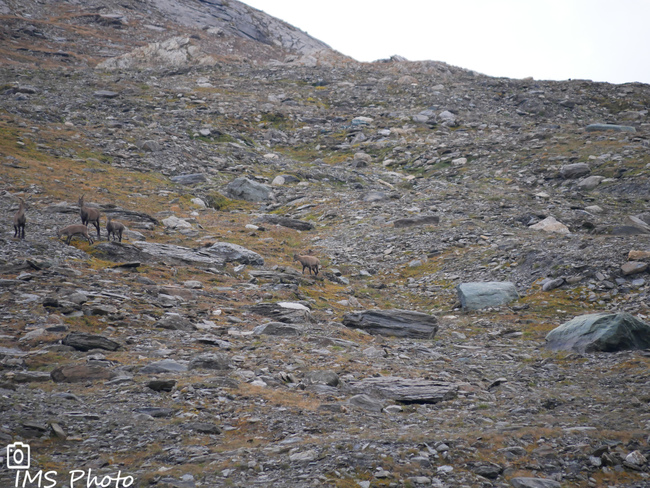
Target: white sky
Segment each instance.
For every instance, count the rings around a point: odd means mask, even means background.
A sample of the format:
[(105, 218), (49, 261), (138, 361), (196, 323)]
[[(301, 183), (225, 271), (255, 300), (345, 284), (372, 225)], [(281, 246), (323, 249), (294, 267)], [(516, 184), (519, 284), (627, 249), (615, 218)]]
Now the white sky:
[(433, 60), (499, 77), (522, 78), (530, 76), (540, 80), (586, 79), (615, 83), (636, 82), (650, 83), (650, 0), (317, 0), (241, 0), (247, 4), (285, 21), (329, 45), (334, 49), (359, 61), (372, 61), (398, 54), (410, 60)]

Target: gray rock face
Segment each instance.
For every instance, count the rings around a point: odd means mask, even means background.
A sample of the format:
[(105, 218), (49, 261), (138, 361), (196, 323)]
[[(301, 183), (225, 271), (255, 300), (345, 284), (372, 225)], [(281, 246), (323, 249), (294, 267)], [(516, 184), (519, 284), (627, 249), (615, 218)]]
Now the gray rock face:
[(230, 182), (224, 189), (224, 193), (228, 198), (243, 200), (253, 202), (263, 202), (269, 200), (271, 197), (272, 191), (270, 187), (264, 184), (260, 183), (241, 177)]
[(650, 326), (628, 313), (596, 313), (577, 317), (551, 331), (546, 337), (546, 348), (554, 350), (570, 350), (580, 352), (593, 352), (597, 351), (610, 352), (625, 350), (643, 349), (650, 348)]
[(458, 295), (461, 305), (464, 310), (478, 310), (490, 307), (497, 307), (511, 302), (518, 299), (519, 295), (514, 284), (510, 282), (486, 282), (482, 283), (463, 283), (457, 286)]
[(360, 329), (374, 335), (381, 335), (419, 339), (433, 339), (438, 330), (437, 319), (433, 316), (418, 312), (402, 310), (368, 310), (362, 312), (346, 314), (343, 319), (343, 324), (348, 327)]
[(308, 54), (323, 50), (330, 50), (329, 46), (288, 24), (236, 0), (203, 2), (198, 3), (187, 0), (174, 1), (166, 0), (154, 0), (151, 5), (162, 12), (173, 17), (179, 22), (191, 27), (204, 26), (207, 30), (218, 29), (225, 34), (253, 40), (270, 45), (281, 45), (284, 49), (304, 54)]

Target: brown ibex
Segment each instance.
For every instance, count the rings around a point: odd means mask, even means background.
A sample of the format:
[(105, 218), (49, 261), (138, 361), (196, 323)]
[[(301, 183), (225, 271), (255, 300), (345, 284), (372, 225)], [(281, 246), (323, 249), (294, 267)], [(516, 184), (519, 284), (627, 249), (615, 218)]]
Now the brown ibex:
[(123, 241), (122, 240), (122, 235), (125, 227), (122, 223), (117, 221), (113, 221), (111, 216), (109, 216), (108, 221), (106, 227), (108, 235), (107, 234), (107, 239), (110, 240), (112, 234), (113, 240), (117, 240), (119, 236), (119, 242)]
[(13, 221), (13, 225), (15, 232), (13, 237), (25, 238), (25, 229), (26, 219), (25, 212), (26, 208), (24, 200), (22, 198), (18, 197), (20, 201), (19, 208), (14, 216)]
[(293, 255), (294, 261), (298, 261), (303, 265), (302, 273), (304, 274), (305, 269), (309, 269), (310, 276), (313, 270), (315, 275), (318, 275), (320, 264), (319, 259), (313, 256), (299, 255), (296, 253)]
[(59, 238), (64, 235), (67, 236), (66, 244), (70, 246), (70, 242), (73, 236), (77, 235), (81, 235), (87, 239), (90, 244), (93, 244), (93, 240), (88, 233), (88, 229), (86, 225), (81, 225), (78, 224), (74, 225), (70, 225), (66, 227), (62, 228), (57, 231), (57, 235)]
[(86, 207), (84, 203), (84, 194), (79, 199), (78, 203), (80, 207), (80, 214), (83, 225), (87, 226), (92, 223), (95, 227), (97, 231), (97, 236), (99, 240), (101, 238), (100, 231), (100, 213), (98, 209)]

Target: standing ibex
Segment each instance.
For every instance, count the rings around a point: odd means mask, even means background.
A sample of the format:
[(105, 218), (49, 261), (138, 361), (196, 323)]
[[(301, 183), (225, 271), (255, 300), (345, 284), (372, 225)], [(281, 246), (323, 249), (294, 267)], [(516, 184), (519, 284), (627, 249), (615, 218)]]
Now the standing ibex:
[(24, 200), (22, 198), (18, 197), (20, 201), (19, 208), (14, 216), (13, 221), (13, 225), (15, 232), (13, 237), (25, 238), (25, 229), (26, 219), (25, 212), (26, 208)]
[(70, 245), (70, 241), (74, 235), (81, 235), (87, 239), (90, 244), (93, 244), (93, 240), (88, 233), (87, 225), (77, 225), (70, 225), (66, 227), (62, 228), (57, 231), (57, 235), (59, 238), (63, 235), (67, 236), (66, 244)]
[(91, 223), (94, 225), (97, 231), (97, 236), (99, 240), (101, 238), (100, 231), (100, 213), (98, 209), (86, 207), (84, 203), (84, 194), (79, 198), (78, 202), (80, 207), (80, 214), (83, 225), (87, 226)]
[(320, 264), (319, 259), (313, 256), (299, 255), (296, 253), (293, 255), (294, 261), (298, 261), (303, 265), (302, 273), (304, 274), (305, 268), (309, 269), (310, 276), (313, 270), (315, 275), (318, 275)]
[(106, 227), (108, 233), (107, 238), (110, 242), (111, 234), (113, 235), (113, 240), (116, 240), (119, 236), (119, 242), (121, 242), (122, 238), (123, 231), (125, 230), (125, 226), (121, 222), (113, 221), (111, 216), (108, 216), (108, 221)]

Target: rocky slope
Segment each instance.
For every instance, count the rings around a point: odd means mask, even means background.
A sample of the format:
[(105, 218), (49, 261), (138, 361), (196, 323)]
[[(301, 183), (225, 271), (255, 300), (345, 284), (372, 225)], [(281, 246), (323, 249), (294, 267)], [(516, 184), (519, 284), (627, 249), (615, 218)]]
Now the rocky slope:
[[(544, 335), (573, 316), (609, 309), (648, 318), (648, 167), (650, 86), (639, 84), (612, 85), (582, 80), (555, 82), (491, 78), (440, 62), (408, 62), (398, 58), (360, 65), (277, 20), (235, 2), (121, 2), (119, 8), (105, 2), (0, 2), (2, 16), (0, 120), (0, 210), (4, 230), (0, 238), (0, 375), (0, 440), (30, 444), (33, 475), (41, 469), (62, 486), (86, 484), (90, 477), (117, 486), (195, 487), (226, 486), (648, 487), (649, 351), (580, 354), (545, 350)], [(434, 317), (436, 336), (428, 339), (373, 335), (347, 325), (351, 313), (369, 309), (418, 311)], [(471, 312), (461, 310), (455, 287), (464, 282), (510, 281), (521, 297), (507, 306)], [(75, 237), (69, 247), (55, 235), (60, 226), (80, 223), (77, 201), (81, 195), (102, 212), (102, 237), (91, 244)], [(13, 238), (12, 220), (20, 196), (27, 201), (26, 240)], [(323, 263), (319, 275), (303, 275), (293, 253), (312, 253)], [(109, 215), (127, 226), (122, 242), (107, 241), (105, 225)], [(2, 486), (14, 486), (16, 470), (0, 471)], [(536, 226), (551, 217), (559, 223), (547, 231)]]

